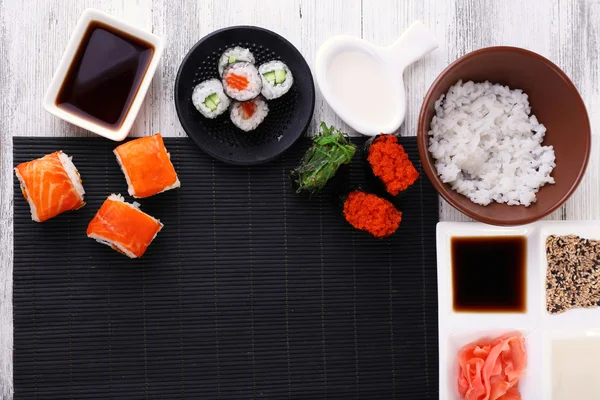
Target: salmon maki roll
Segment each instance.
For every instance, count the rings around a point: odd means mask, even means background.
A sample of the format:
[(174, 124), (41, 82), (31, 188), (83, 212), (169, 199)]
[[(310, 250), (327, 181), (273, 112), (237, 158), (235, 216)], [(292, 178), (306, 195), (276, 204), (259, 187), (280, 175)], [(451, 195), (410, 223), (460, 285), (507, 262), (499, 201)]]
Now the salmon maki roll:
[(61, 151), (58, 151), (38, 159), (20, 164), (14, 170), (20, 184), (22, 192), (30, 207), (32, 220), (38, 222), (43, 222), (67, 211), (79, 209), (85, 205), (84, 198), (85, 193), (79, 173), (71, 158)]
[(261, 93), (262, 83), (259, 73), (255, 66), (247, 62), (237, 62), (232, 64), (224, 71), (223, 78), (223, 86), (225, 94), (235, 100), (243, 102), (255, 98)]
[(89, 224), (87, 231), (87, 236), (103, 244), (107, 245), (131, 258), (140, 258), (145, 252), (163, 226), (160, 221), (141, 211), (138, 203), (126, 203), (121, 195), (112, 194), (108, 197)]
[(155, 135), (134, 140), (118, 146), (114, 151), (117, 160), (121, 167), (128, 184), (128, 193), (132, 196), (138, 198), (145, 198), (172, 189), (180, 187), (180, 182), (170, 159), (170, 155), (165, 148), (163, 138), (159, 133)]

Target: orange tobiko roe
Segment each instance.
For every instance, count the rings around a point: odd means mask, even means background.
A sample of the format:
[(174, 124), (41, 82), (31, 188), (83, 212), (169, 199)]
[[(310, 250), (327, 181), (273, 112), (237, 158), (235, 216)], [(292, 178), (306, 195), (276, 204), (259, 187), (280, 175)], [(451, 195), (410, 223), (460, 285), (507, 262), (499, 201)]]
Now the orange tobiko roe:
[(402, 191), (406, 189), (418, 179), (419, 174), (410, 160), (402, 145), (398, 144), (398, 140), (396, 136), (392, 135), (383, 135), (374, 140), (368, 151), (368, 161), (372, 168), (374, 175), (378, 177), (383, 182), (388, 193), (394, 196), (398, 195)]
[(387, 237), (396, 231), (401, 221), (401, 212), (396, 209), (393, 204), (386, 200), (375, 195), (359, 191), (353, 191), (348, 196), (344, 203), (344, 215), (347, 221), (354, 227), (360, 230), (366, 231), (379, 238)]

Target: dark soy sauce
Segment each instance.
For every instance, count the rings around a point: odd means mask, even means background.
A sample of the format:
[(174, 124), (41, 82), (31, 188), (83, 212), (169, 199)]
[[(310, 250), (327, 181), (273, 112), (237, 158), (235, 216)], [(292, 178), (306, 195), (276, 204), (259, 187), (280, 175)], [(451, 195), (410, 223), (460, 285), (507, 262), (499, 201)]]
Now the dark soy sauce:
[(88, 28), (78, 48), (56, 100), (57, 106), (71, 113), (114, 130), (119, 129), (125, 119), (154, 53), (154, 47), (148, 43), (97, 21), (93, 21)]
[(526, 312), (526, 238), (521, 236), (501, 236), (499, 237), (455, 237), (451, 239), (452, 259), (453, 294), (453, 309), (458, 312)]

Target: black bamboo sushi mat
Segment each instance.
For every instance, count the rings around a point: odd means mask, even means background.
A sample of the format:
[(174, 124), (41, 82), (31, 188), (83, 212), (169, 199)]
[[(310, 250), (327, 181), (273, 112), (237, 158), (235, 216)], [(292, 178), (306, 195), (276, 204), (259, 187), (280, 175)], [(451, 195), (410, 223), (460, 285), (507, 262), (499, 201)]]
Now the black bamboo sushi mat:
[[(115, 143), (91, 138), (14, 138), (14, 165), (60, 149), (72, 156), (86, 188), (86, 207), (41, 224), (32, 222), (28, 207), (14, 181), (14, 377), (15, 399), (247, 399), (255, 398), (292, 399), (438, 399), (437, 299), (435, 249), (435, 226), (438, 219), (438, 197), (424, 174), (403, 200), (403, 221), (397, 235), (382, 241), (352, 230), (337, 214), (327, 193), (311, 200), (294, 195), (287, 175), (310, 143), (307, 138), (277, 161), (261, 166), (245, 168), (227, 165), (203, 155), (188, 138), (165, 139), (183, 187), (142, 201), (141, 208), (166, 224), (141, 260), (132, 260), (86, 237), (86, 226), (109, 193), (126, 193), (126, 183), (112, 153)], [(420, 171), (415, 138), (402, 138), (401, 142)], [(358, 155), (351, 165), (353, 182), (362, 182), (364, 172)]]

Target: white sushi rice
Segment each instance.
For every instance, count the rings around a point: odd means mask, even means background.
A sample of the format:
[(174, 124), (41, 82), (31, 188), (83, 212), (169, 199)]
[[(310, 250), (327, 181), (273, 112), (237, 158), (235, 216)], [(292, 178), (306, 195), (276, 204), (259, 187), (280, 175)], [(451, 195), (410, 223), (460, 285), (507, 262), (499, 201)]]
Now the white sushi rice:
[[(128, 187), (128, 191), (129, 195), (135, 198), (143, 198), (138, 196), (136, 191), (134, 186), (133, 186), (129, 175), (127, 170), (124, 166), (121, 158), (119, 154), (115, 148), (113, 152), (122, 171), (125, 177)], [(178, 175), (175, 182), (171, 185), (166, 187), (162, 190), (155, 194), (159, 194), (172, 189), (179, 188), (181, 185)], [(170, 160), (170, 153), (167, 152), (167, 156), (168, 156)]]
[(125, 202), (125, 198), (121, 194), (117, 194), (111, 193), (113, 194), (109, 195), (107, 199), (113, 201), (118, 201), (124, 203), (134, 209), (139, 210), (140, 208), (140, 203), (136, 202), (130, 203)]
[[(262, 87), (261, 94), (268, 100), (276, 99), (287, 93), (293, 85), (294, 79), (292, 74), (287, 65), (280, 61), (270, 61), (260, 66), (259, 71), (262, 81)], [(284, 82), (280, 84), (271, 83), (265, 79), (265, 74), (276, 70), (284, 70), (286, 74), (286, 78)]]
[(31, 219), (36, 222), (40, 222), (39, 216), (37, 212), (37, 208), (31, 197), (29, 189), (27, 186), (23, 177), (20, 173), (16, 167), (14, 170), (18, 180), (19, 180), (21, 189), (30, 207)]
[(246, 116), (243, 110), (241, 102), (234, 102), (231, 108), (230, 115), (231, 120), (237, 127), (246, 132), (256, 129), (264, 120), (268, 114), (269, 110), (267, 103), (263, 98), (259, 97), (252, 100), (255, 105), (255, 111), (251, 118), (245, 118)]
[[(112, 241), (96, 234), (89, 234), (88, 237), (95, 240), (99, 243), (106, 245), (124, 254), (133, 259), (138, 257), (136, 255), (128, 250), (120, 243)], [(108, 198), (108, 200), (121, 202), (134, 209), (137, 211), (142, 212), (139, 208), (140, 204), (136, 202), (132, 203), (127, 203), (122, 195), (118, 194), (111, 194)], [(156, 222), (160, 224), (160, 226), (150, 242), (151, 243), (156, 238), (157, 234), (161, 231), (164, 226), (159, 220), (149, 215), (144, 213), (151, 218)]]
[(82, 185), (82, 181), (80, 177), (79, 173), (72, 161), (72, 157), (70, 157), (66, 154), (61, 151), (58, 155), (60, 161), (63, 167), (67, 173), (72, 183), (80, 197), (83, 201), (85, 191)]
[(520, 90), (488, 82), (478, 83), (459, 81), (435, 102), (436, 115), (432, 118), (429, 142), (429, 150), (435, 161), (435, 166), (442, 181), (451, 185), (452, 189), (466, 196), (475, 203), (485, 205), (494, 202), (528, 206), (536, 201), (536, 194), (543, 185), (555, 183), (551, 174), (555, 165), (555, 154), (552, 146), (542, 146), (546, 129), (531, 112), (527, 94)]
[(224, 70), (230, 65), (229, 60), (230, 56), (237, 58), (235, 62), (248, 62), (254, 64), (255, 62), (255, 58), (253, 54), (249, 49), (237, 46), (239, 47), (229, 48), (223, 53), (219, 59), (218, 64), (218, 70), (219, 76), (223, 76)]
[[(255, 98), (260, 94), (262, 87), (262, 82), (258, 71), (254, 65), (246, 62), (237, 62), (230, 65), (225, 71), (223, 77), (223, 87), (227, 96), (239, 101), (246, 101)], [(227, 76), (230, 74), (234, 74), (245, 77), (248, 81), (248, 85), (246, 89), (240, 90), (230, 87), (227, 83)]]
[[(200, 113), (207, 118), (213, 119), (222, 114), (229, 108), (230, 103), (230, 99), (225, 95), (221, 81), (217, 79), (210, 79), (199, 84), (193, 89), (192, 100), (193, 104)], [(205, 105), (205, 101), (211, 94), (216, 94), (221, 102), (217, 106), (217, 107), (214, 111)]]
[[(61, 151), (58, 151), (58, 157), (62, 166), (67, 174), (82, 202), (83, 202), (85, 193), (79, 173), (72, 161), (72, 157), (69, 156)], [(14, 168), (15, 173), (20, 183), (21, 190), (22, 190), (30, 207), (31, 216), (33, 221), (40, 222), (40, 221), (36, 206), (30, 194), (30, 188), (28, 188), (23, 177), (20, 173), (17, 168)], [(85, 203), (81, 206), (85, 205)]]

